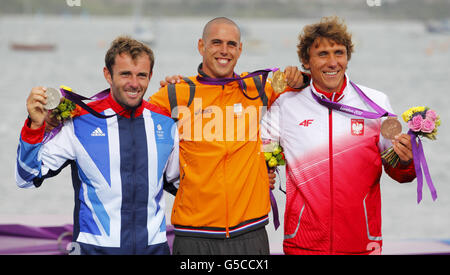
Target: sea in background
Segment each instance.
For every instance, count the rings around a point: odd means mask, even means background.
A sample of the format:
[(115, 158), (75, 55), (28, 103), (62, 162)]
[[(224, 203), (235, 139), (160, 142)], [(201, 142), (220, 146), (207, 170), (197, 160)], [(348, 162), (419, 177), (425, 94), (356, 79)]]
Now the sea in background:
[[(11, 223), (52, 225), (72, 222), (74, 193), (72, 188), (69, 169), (65, 169), (59, 176), (47, 180), (39, 189), (25, 190), (16, 187), (14, 176), (16, 153), (20, 130), (27, 115), (25, 101), (32, 87), (41, 85), (51, 87), (68, 86), (84, 96), (90, 96), (108, 87), (102, 72), (104, 64), (104, 56), (112, 40), (117, 36), (123, 34), (133, 35), (134, 21), (129, 17), (4, 16), (0, 18), (0, 108), (3, 118), (0, 124), (0, 172), (3, 178), (0, 182), (0, 223)], [(438, 193), (438, 200), (433, 202), (425, 183), (423, 192), (423, 201), (418, 205), (416, 201), (416, 180), (411, 183), (399, 184), (383, 174), (381, 182), (383, 233), (385, 243), (392, 240), (450, 239), (450, 118), (450, 112), (448, 95), (450, 87), (450, 35), (428, 33), (421, 21), (363, 20), (346, 20), (355, 42), (355, 50), (349, 63), (348, 74), (354, 82), (385, 92), (390, 98), (392, 107), (399, 114), (412, 106), (427, 105), (436, 110), (442, 121), (436, 141), (423, 140), (424, 148), (431, 174)], [(235, 72), (253, 71), (258, 69), (291, 65), (300, 66), (296, 52), (297, 37), (304, 25), (315, 22), (311, 20), (283, 19), (235, 19), (242, 28), (243, 51)], [(158, 90), (160, 80), (166, 76), (175, 74), (194, 75), (201, 58), (197, 51), (197, 42), (203, 26), (210, 18), (159, 17), (142, 21), (144, 25), (153, 29), (156, 38), (153, 48), (156, 58), (153, 77), (146, 94), (146, 98)], [(43, 52), (14, 51), (9, 47), (11, 42), (27, 42), (32, 38), (42, 42), (55, 43), (55, 51)], [(267, 227), (273, 252), (280, 252), (283, 235), (282, 226), (275, 232), (272, 223)], [(278, 184), (284, 185), (285, 174), (281, 171), (275, 192), (282, 220), (285, 200), (284, 194), (278, 190)], [(173, 197), (166, 193), (167, 213), (169, 218)]]

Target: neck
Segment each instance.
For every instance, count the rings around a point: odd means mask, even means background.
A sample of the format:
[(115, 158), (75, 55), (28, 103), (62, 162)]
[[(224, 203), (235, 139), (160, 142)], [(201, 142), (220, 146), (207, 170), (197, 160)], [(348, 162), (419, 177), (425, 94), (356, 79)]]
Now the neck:
[(111, 92), (110, 98), (112, 105), (113, 110), (120, 115), (128, 118), (133, 117), (137, 117), (141, 115), (144, 107), (144, 103), (143, 99), (137, 106), (133, 107), (120, 103), (113, 97)]
[(203, 63), (200, 63), (198, 67), (198, 74), (203, 77), (211, 78), (216, 79), (227, 78), (238, 77), (238, 75), (237, 74), (233, 72), (233, 74), (231, 76), (227, 77), (218, 77), (220, 78), (213, 77), (204, 72), (203, 67)]
[[(314, 79), (313, 81), (313, 85), (316, 91), (324, 95), (329, 99), (332, 99), (333, 95), (335, 95), (335, 94), (339, 96), (341, 95), (346, 87), (347, 83), (345, 75), (344, 78), (339, 90), (336, 89), (336, 91), (328, 91), (320, 89), (314, 82)], [(336, 99), (336, 96), (335, 97)]]

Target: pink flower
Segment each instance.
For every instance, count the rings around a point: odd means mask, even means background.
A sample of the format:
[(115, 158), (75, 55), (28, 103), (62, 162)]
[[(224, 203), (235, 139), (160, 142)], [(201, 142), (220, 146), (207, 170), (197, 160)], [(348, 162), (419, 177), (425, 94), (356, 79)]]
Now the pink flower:
[(416, 115), (408, 122), (408, 126), (412, 131), (416, 132), (420, 130), (422, 126), (423, 117), (419, 114), (417, 115)]
[(435, 122), (429, 119), (422, 120), (421, 131), (425, 133), (430, 133), (434, 130), (435, 126)]
[(435, 111), (430, 109), (430, 111), (429, 109), (426, 113), (426, 118), (434, 122), (435, 120), (436, 122), (437, 116), (437, 115)]

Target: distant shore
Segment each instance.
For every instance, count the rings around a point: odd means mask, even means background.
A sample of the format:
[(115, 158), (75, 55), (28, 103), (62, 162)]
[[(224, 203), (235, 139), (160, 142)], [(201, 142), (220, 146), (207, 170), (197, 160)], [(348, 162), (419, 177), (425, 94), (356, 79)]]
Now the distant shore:
[(427, 1), (419, 0), (322, 0), (318, 1), (298, 0), (192, 0), (185, 1), (179, 0), (137, 0), (133, 1), (123, 0), (78, 0), (81, 6), (69, 6), (68, 1), (54, 0), (42, 0), (38, 1), (24, 0), (2, 0), (2, 7), (0, 15), (10, 14), (67, 15), (117, 16), (139, 14), (143, 16), (181, 16), (186, 17), (211, 16), (228, 16), (236, 18), (251, 18), (255, 17), (262, 18), (317, 18), (326, 15), (334, 14), (351, 19), (391, 19), (402, 20), (409, 19), (420, 20), (441, 19), (450, 18), (450, 0), (431, 0)]

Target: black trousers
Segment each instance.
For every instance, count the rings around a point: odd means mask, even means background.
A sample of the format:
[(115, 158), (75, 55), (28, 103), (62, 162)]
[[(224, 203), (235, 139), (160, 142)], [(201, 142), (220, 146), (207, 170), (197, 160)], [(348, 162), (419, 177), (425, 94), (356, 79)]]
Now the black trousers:
[(269, 243), (267, 233), (264, 227), (232, 238), (222, 239), (212, 238), (192, 237), (175, 235), (173, 245), (173, 255), (269, 255), (270, 253)]

